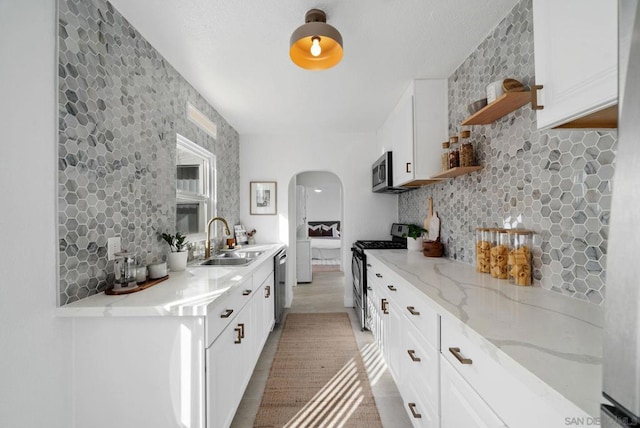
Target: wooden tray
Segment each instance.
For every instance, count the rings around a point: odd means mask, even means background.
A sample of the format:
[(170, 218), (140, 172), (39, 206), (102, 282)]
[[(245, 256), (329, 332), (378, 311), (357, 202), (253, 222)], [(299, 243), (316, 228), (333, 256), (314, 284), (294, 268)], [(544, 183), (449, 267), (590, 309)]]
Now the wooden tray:
[(113, 285), (108, 287), (105, 291), (105, 295), (119, 295), (128, 294), (144, 290), (168, 279), (169, 275), (156, 279), (152, 279), (148, 280), (141, 284), (139, 284), (135, 287), (123, 289), (114, 290)]

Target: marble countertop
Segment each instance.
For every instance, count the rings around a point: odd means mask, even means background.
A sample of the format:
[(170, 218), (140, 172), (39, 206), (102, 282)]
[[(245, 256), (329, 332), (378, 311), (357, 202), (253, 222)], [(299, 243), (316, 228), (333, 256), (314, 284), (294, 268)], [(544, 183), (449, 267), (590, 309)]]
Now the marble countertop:
[(283, 247), (282, 243), (281, 244), (259, 245), (244, 246), (242, 250), (263, 251), (261, 255), (249, 265), (241, 267), (233, 266), (219, 266), (207, 267), (190, 264), (185, 271), (169, 273), (169, 279), (142, 291), (121, 295), (107, 295), (103, 292), (57, 308), (57, 315), (68, 317), (155, 316), (206, 316), (207, 306), (215, 300), (227, 294), (231, 288), (250, 277), (266, 261), (274, 256)]
[(428, 297), (442, 317), (463, 323), (480, 337), (492, 352), (492, 357), (522, 381), (537, 390), (551, 387), (549, 394), (559, 393), (588, 415), (599, 416), (599, 406), (602, 401), (602, 343), (604, 312), (601, 307), (537, 287), (520, 287), (503, 280), (494, 279), (488, 274), (477, 273), (474, 266), (442, 258), (426, 258), (419, 251), (411, 252), (404, 250), (367, 250), (366, 254), (374, 257), (399, 275)]

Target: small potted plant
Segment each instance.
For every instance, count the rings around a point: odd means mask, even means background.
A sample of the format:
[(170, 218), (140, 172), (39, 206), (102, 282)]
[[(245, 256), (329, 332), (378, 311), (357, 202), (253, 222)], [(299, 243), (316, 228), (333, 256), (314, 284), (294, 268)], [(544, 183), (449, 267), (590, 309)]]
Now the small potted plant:
[(422, 237), (423, 233), (427, 232), (427, 230), (420, 226), (412, 224), (408, 224), (407, 241), (407, 249), (411, 251), (422, 251), (422, 247), (423, 241)]
[(162, 233), (161, 237), (170, 247), (170, 251), (168, 258), (169, 267), (171, 271), (182, 271), (186, 269), (188, 257), (188, 242), (186, 241), (186, 237), (179, 232), (174, 235)]

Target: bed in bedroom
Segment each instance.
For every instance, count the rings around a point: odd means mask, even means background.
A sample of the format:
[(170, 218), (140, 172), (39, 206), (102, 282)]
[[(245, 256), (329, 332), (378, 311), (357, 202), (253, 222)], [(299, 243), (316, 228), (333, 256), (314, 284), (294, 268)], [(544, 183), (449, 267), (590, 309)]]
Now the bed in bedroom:
[(311, 256), (312, 260), (340, 260), (341, 256), (340, 221), (308, 221), (308, 234), (311, 244)]

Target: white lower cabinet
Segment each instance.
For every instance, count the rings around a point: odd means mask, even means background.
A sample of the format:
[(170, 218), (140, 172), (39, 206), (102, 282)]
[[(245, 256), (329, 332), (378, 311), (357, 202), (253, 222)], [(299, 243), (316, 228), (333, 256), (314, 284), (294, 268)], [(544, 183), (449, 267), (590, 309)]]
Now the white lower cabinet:
[(440, 416), (441, 424), (441, 428), (458, 428), (463, 427), (492, 428), (505, 427), (507, 426), (492, 410), (451, 365), (444, 357), (441, 357), (441, 412)]
[(273, 278), (273, 260), (266, 261), (248, 278), (211, 303), (206, 316), (87, 317), (73, 319), (74, 374), (73, 389), (76, 426), (98, 428), (136, 428), (140, 427), (171, 428), (180, 427), (201, 428), (228, 427), (231, 423), (266, 340), (274, 323)]

